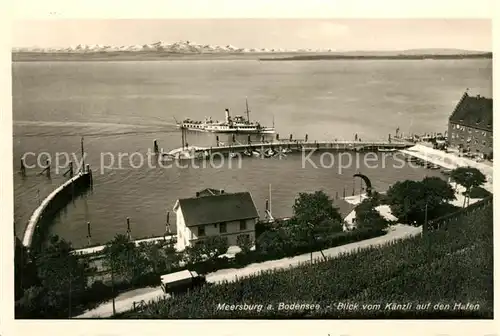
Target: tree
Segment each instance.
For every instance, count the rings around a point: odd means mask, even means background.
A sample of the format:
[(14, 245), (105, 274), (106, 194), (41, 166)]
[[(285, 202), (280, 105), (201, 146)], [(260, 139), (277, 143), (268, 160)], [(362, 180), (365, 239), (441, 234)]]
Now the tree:
[(25, 290), (29, 288), (34, 285), (38, 284), (38, 278), (35, 265), (31, 260), (30, 256), (27, 249), (23, 245), (19, 238), (15, 237), (14, 267), (15, 281), (15, 300), (19, 300), (23, 295)]
[(202, 246), (205, 250), (205, 254), (211, 258), (214, 258), (226, 253), (229, 247), (228, 241), (226, 237), (216, 236), (208, 236), (203, 242)]
[(439, 214), (439, 209), (443, 207), (444, 203), (456, 199), (453, 190), (447, 182), (437, 177), (428, 177), (421, 181), (413, 181), (409, 180), (403, 181), (399, 181), (389, 188), (387, 195), (387, 200), (394, 216), (408, 224), (421, 224), (425, 219), (426, 213), (431, 214), (434, 216)]
[[(107, 243), (103, 251), (105, 256), (104, 263), (113, 274), (113, 277), (117, 276), (121, 277), (121, 280), (131, 282), (140, 271), (138, 270), (139, 266), (144, 267), (144, 264), (140, 264), (138, 249), (136, 247), (135, 243), (129, 240), (127, 236), (123, 234), (117, 234), (114, 239)], [(141, 272), (145, 272), (144, 268)]]
[(356, 227), (361, 229), (366, 228), (377, 230), (381, 230), (386, 229), (389, 223), (375, 208), (375, 206), (371, 200), (365, 199), (362, 203), (357, 206), (355, 210), (356, 212)]
[(240, 234), (237, 238), (237, 244), (241, 249), (243, 253), (248, 253), (253, 245), (250, 239), (249, 235), (245, 234), (241, 235)]
[(486, 182), (486, 178), (484, 174), (476, 168), (470, 167), (460, 167), (453, 170), (450, 174), (451, 179), (455, 182), (461, 185), (466, 188), (463, 207), (465, 208), (466, 200), (470, 198), (470, 192), (472, 188), (478, 187), (482, 185)]
[(285, 255), (289, 245), (289, 239), (283, 228), (278, 228), (263, 232), (259, 237), (256, 242), (257, 250), (261, 253), (265, 255), (270, 255), (278, 257)]
[(228, 243), (227, 238), (218, 236), (210, 236), (205, 239), (200, 241), (199, 241), (194, 245), (185, 249), (185, 254), (190, 262), (195, 263), (205, 260), (209, 259), (213, 259), (221, 255), (226, 253), (229, 247)]
[(317, 191), (313, 193), (299, 193), (299, 196), (295, 200), (293, 207), (294, 217), (299, 225), (312, 225), (313, 227), (324, 223), (327, 221), (331, 223), (342, 223), (342, 218), (337, 208), (333, 207), (332, 201), (324, 191)]
[(25, 317), (40, 318), (58, 318), (72, 316), (72, 307), (76, 307), (83, 301), (85, 291), (87, 288), (87, 282), (86, 271), (87, 265), (81, 262), (78, 257), (72, 254), (71, 244), (62, 239), (57, 236), (51, 236), (47, 247), (38, 251), (32, 256), (37, 272), (38, 283), (25, 290), (23, 296), (18, 302), (16, 309), (16, 314), (21, 314)]

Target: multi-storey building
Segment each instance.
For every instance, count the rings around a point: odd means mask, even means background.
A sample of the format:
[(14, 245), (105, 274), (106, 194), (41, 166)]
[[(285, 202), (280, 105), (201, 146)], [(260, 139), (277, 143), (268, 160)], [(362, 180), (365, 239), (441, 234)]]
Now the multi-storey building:
[(198, 243), (202, 243), (205, 238), (213, 236), (220, 236), (226, 238), (229, 246), (238, 246), (238, 236), (248, 240), (252, 243), (255, 242), (255, 227), (259, 217), (258, 213), (252, 198), (249, 192), (230, 193), (226, 193), (222, 190), (210, 189), (206, 189), (197, 193), (195, 198), (178, 199), (173, 209), (176, 214), (177, 238), (178, 250), (183, 250), (187, 247)]
[(479, 95), (475, 96), (470, 96), (466, 90), (449, 119), (448, 130), (448, 146), (457, 148), (461, 151), (484, 156), (485, 157), (492, 157), (493, 153), (493, 99), (483, 97)]

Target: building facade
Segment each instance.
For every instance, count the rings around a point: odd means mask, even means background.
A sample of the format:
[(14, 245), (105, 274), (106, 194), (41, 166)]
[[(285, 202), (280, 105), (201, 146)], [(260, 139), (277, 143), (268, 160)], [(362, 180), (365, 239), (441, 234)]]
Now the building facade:
[(234, 193), (226, 193), (222, 190), (206, 189), (197, 193), (196, 197), (178, 200), (173, 209), (176, 214), (177, 238), (178, 250), (183, 250), (187, 247), (195, 244), (202, 243), (205, 238), (216, 236), (222, 237), (227, 240), (229, 246), (237, 246), (239, 239), (248, 239), (252, 245), (255, 241), (255, 227), (259, 218), (258, 213), (250, 193), (246, 192)]
[(465, 92), (449, 119), (448, 128), (448, 143), (449, 147), (456, 148), (461, 151), (486, 157), (492, 157), (493, 153), (493, 99), (487, 98), (480, 96), (471, 96)]

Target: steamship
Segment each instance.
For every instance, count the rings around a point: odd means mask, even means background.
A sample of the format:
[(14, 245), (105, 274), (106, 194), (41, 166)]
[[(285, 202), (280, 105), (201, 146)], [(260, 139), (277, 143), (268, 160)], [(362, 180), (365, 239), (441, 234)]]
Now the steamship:
[(229, 109), (225, 109), (225, 121), (222, 122), (214, 121), (211, 118), (207, 118), (203, 121), (199, 121), (188, 119), (183, 120), (181, 123), (177, 123), (177, 127), (180, 128), (193, 131), (221, 133), (231, 133), (254, 134), (271, 134), (275, 133), (274, 122), (272, 127), (261, 126), (259, 122), (250, 122), (249, 117), (248, 103), (247, 101), (246, 108), (247, 119), (239, 115), (232, 117), (230, 115)]

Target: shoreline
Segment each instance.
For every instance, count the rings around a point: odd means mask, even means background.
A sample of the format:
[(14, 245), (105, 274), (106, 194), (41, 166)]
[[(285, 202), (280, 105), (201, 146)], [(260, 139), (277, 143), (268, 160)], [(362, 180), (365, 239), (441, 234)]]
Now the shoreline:
[(139, 61), (143, 62), (150, 61), (220, 61), (249, 60), (266, 62), (270, 61), (274, 62), (279, 61), (371, 61), (378, 60), (382, 61), (386, 60), (414, 61), (419, 60), (423, 61), (430, 60), (465, 60), (492, 59), (492, 53), (470, 54), (446, 54), (442, 55), (436, 54), (394, 55), (350, 55), (342, 54), (306, 53), (283, 52), (269, 53), (195, 53), (191, 54), (159, 52), (92, 52), (82, 53), (60, 52), (12, 52), (12, 63), (31, 62), (59, 62), (78, 61), (76, 62), (93, 61)]

